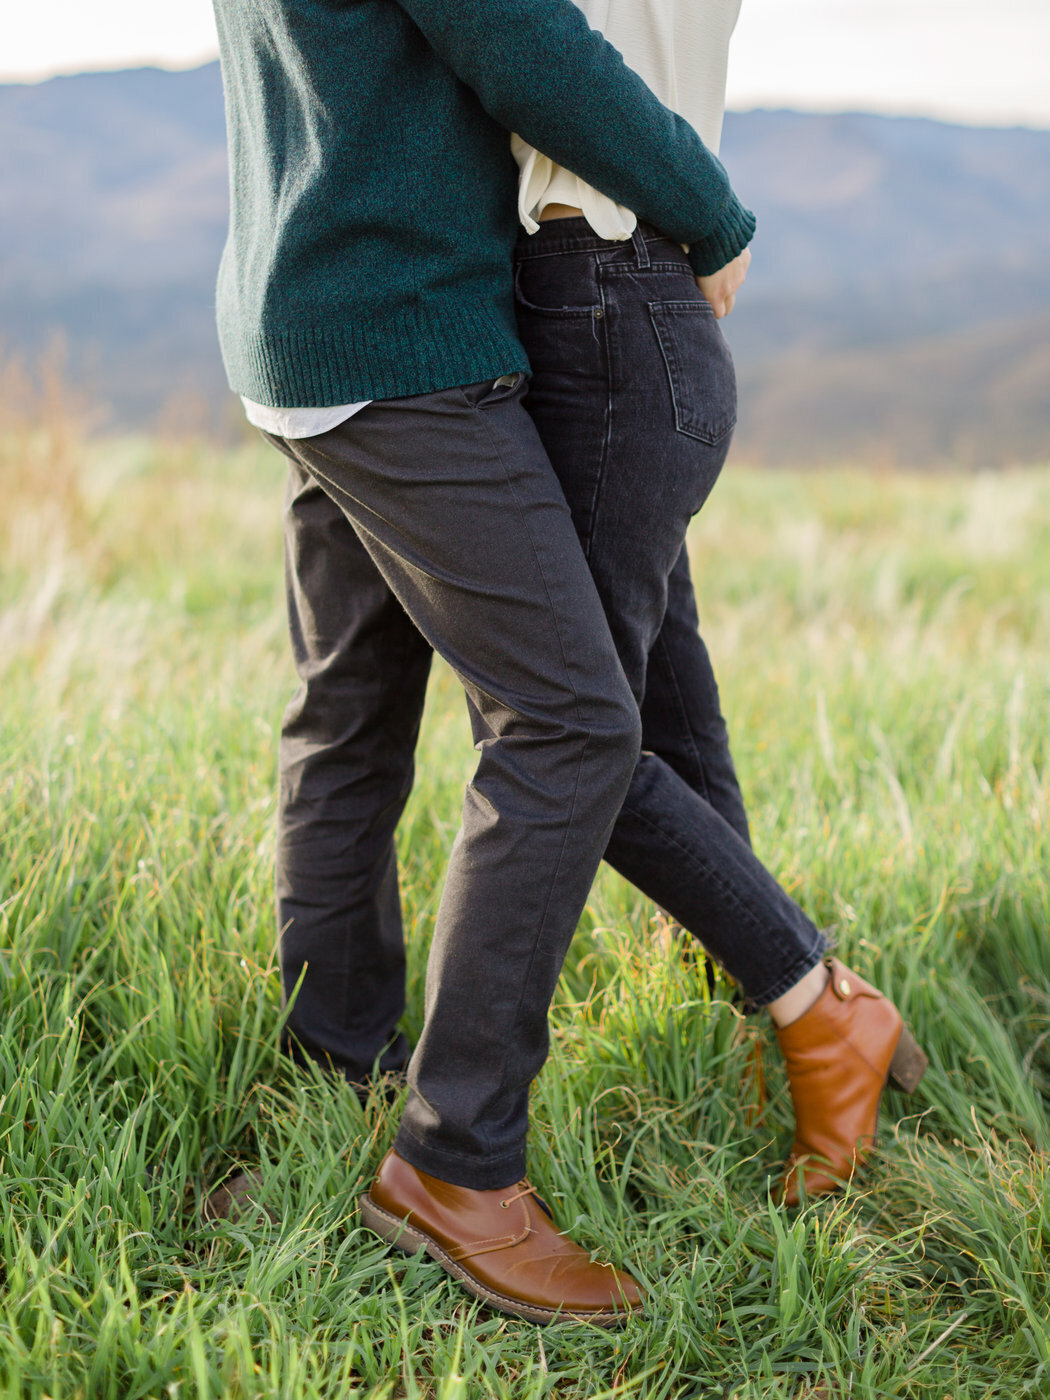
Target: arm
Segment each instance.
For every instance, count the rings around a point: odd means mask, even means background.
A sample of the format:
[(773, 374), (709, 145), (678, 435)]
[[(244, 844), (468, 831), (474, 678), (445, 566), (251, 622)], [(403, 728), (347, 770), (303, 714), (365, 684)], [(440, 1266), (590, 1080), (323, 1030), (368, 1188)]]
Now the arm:
[(690, 245), (690, 260), (697, 274), (711, 274), (735, 258), (752, 238), (755, 220), (733, 195), (726, 173), (686, 121), (663, 106), (608, 42), (592, 30), (573, 0), (397, 0), (433, 48), (474, 93), (494, 119), (675, 240)]

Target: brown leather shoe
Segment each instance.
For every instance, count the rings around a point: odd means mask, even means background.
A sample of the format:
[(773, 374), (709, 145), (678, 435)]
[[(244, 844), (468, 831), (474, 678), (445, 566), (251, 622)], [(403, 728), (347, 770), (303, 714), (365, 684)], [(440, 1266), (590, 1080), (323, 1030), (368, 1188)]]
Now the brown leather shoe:
[(252, 1215), (265, 1217), (277, 1224), (278, 1218), (273, 1209), (261, 1200), (264, 1184), (261, 1174), (257, 1171), (249, 1171), (236, 1174), (207, 1195), (202, 1203), (202, 1217), (209, 1221), (238, 1220)]
[(414, 1168), (392, 1150), (385, 1157), (370, 1191), (358, 1200), (362, 1219), (375, 1233), (407, 1254), (423, 1249), (470, 1292), (498, 1310), (539, 1323), (555, 1321), (585, 1321), (604, 1326), (618, 1325), (643, 1308), (638, 1284), (628, 1274), (592, 1261), (587, 1251), (558, 1232), (526, 1180), (501, 1190), (474, 1190), (450, 1184)]
[(798, 1205), (803, 1187), (808, 1197), (835, 1191), (848, 1183), (874, 1144), (881, 1095), (888, 1078), (909, 1093), (918, 1085), (929, 1061), (904, 1025), (899, 1011), (884, 995), (834, 958), (827, 960), (831, 980), (815, 1005), (801, 1017), (776, 1033), (784, 1058), (796, 1119), (796, 1133), (780, 1196), (786, 1206)]

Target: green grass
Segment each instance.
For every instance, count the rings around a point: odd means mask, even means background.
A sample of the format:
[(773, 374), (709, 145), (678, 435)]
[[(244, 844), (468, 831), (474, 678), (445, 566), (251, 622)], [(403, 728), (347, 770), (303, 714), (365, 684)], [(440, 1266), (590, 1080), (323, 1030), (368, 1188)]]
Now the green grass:
[[(482, 1312), (433, 1263), (395, 1258), (357, 1224), (353, 1204), (393, 1136), (397, 1109), (288, 1072), (276, 1053), (280, 1008), (271, 902), (275, 733), (292, 681), (280, 607), (280, 461), (261, 446), (230, 452), (131, 441), (85, 446), (59, 423), (48, 431), (15, 425), (0, 445), (0, 765), (0, 1185), (3, 1189), (0, 1394), (12, 1397), (392, 1397), (818, 1397), (1050, 1396), (1050, 937), (1050, 753), (1050, 471), (977, 478), (726, 473), (691, 542), (705, 631), (717, 664), (759, 853), (820, 924), (834, 925), (842, 955), (895, 996), (933, 1061), (914, 1098), (885, 1097), (880, 1161), (858, 1189), (790, 1217), (768, 1197), (790, 1135), (790, 1107), (767, 1025), (747, 1026), (636, 892), (603, 869), (573, 946), (553, 1012), (553, 1054), (535, 1089), (531, 1174), (575, 1237), (644, 1278), (654, 1300), (651, 1316), (613, 1334), (574, 1325), (546, 1330)], [(403, 882), (410, 946), (409, 1031), (418, 1029), (427, 941), (472, 749), (456, 684), (440, 669), (432, 686), (417, 788), (402, 828)], [(261, 1168), (268, 1211), (216, 1223), (201, 1215), (205, 1193), (239, 1168)], [(754, 1037), (765, 1042), (771, 1100), (757, 1119), (750, 1070)]]

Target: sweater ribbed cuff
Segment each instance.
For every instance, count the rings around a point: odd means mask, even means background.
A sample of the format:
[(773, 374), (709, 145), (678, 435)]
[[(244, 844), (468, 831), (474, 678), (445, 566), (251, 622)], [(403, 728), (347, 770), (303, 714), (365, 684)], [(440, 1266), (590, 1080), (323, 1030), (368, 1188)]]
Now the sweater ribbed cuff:
[(755, 235), (756, 219), (753, 213), (742, 205), (733, 194), (729, 200), (715, 229), (704, 238), (690, 245), (688, 258), (697, 276), (706, 276), (718, 271), (741, 253)]

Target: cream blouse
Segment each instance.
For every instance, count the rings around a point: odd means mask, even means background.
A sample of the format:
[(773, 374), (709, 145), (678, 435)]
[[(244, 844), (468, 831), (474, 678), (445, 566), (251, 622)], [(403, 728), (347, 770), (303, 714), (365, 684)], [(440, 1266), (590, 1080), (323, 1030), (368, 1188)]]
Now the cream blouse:
[[(741, 0), (575, 0), (593, 28), (601, 32), (663, 103), (685, 118), (712, 152), (718, 152), (724, 109), (729, 41), (738, 17)], [(538, 228), (537, 217), (547, 205), (558, 203), (580, 208), (594, 230), (602, 237), (615, 241), (631, 237), (637, 222), (634, 212), (613, 201), (514, 135), (511, 139), (512, 149), (520, 168), (518, 216), (530, 234)]]

